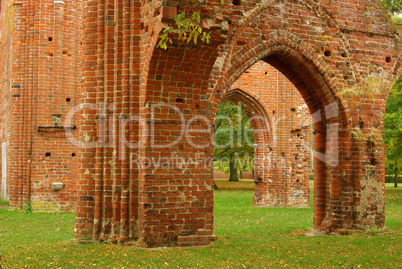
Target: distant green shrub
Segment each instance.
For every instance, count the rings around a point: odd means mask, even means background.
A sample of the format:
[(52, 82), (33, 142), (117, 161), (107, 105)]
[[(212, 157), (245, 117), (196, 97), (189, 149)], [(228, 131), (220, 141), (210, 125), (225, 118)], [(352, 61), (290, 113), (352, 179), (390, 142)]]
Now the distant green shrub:
[(394, 15), (390, 17), (392, 18), (392, 19), (395, 24), (402, 24), (402, 17), (395, 15)]

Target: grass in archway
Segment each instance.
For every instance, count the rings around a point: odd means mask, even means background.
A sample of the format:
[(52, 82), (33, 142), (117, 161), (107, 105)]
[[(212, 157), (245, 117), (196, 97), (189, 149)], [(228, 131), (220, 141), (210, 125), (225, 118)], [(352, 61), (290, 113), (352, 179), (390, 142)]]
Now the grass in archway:
[(255, 188), (255, 185), (254, 180), (250, 179), (244, 179), (240, 180), (237, 182), (229, 182), (228, 179), (214, 179), (215, 183), (219, 190), (252, 190), (252, 192)]
[(253, 191), (235, 190), (219, 190), (215, 192), (215, 230), (219, 240), (212, 245), (202, 248), (163, 249), (153, 250), (104, 244), (78, 245), (71, 242), (73, 235), (74, 214), (24, 214), (14, 211), (0, 210), (0, 251), (3, 268), (74, 268), (89, 267), (106, 268), (187, 268), (281, 268), (285, 267), (296, 268), (395, 268), (401, 267), (402, 249), (402, 188), (395, 189), (386, 187), (387, 219), (386, 224), (389, 228), (387, 233), (372, 232), (365, 235), (305, 237), (302, 233), (312, 226), (312, 209), (256, 208), (252, 206)]

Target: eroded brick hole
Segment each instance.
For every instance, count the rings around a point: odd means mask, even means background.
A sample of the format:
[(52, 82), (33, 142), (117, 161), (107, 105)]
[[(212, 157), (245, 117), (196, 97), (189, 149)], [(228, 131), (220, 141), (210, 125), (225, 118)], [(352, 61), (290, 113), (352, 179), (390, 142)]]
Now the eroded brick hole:
[(237, 6), (241, 5), (241, 0), (233, 0), (232, 4), (233, 2), (233, 5), (237, 5)]

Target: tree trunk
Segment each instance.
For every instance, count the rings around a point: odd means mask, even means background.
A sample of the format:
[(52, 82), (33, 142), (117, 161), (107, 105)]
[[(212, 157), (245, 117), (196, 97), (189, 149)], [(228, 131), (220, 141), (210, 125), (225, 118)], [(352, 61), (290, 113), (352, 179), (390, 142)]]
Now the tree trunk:
[(213, 181), (214, 185), (214, 190), (218, 190), (219, 189), (216, 184), (215, 181)]
[(395, 188), (398, 187), (398, 172), (397, 161), (395, 161), (395, 165), (394, 174), (395, 172), (394, 177), (394, 186)]
[(238, 179), (243, 179), (243, 175), (242, 172), (244, 171), (240, 170), (240, 178)]
[(237, 172), (237, 166), (235, 161), (234, 160), (230, 160), (230, 165), (229, 163), (230, 169), (230, 176), (229, 181), (239, 181), (238, 175)]
[(254, 170), (252, 170), (252, 179), (254, 179), (254, 174), (255, 176), (254, 171)]

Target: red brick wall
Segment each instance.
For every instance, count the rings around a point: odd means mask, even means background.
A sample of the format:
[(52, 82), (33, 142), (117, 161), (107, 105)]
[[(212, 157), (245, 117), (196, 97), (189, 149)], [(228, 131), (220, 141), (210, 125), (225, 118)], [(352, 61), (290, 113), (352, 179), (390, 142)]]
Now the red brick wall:
[[(23, 46), (17, 44), (15, 48), (22, 51), (14, 63), (31, 65), (34, 70), (21, 74), (23, 83), (16, 84), (21, 98), (28, 94), (33, 102), (24, 99), (22, 103), (14, 102), (15, 105), (19, 105), (17, 114), (18, 126), (24, 130), (24, 136), (18, 131), (20, 139), (14, 139), (12, 143), (24, 145), (22, 151), (18, 145), (20, 162), (29, 164), (15, 166), (21, 170), (18, 178), (20, 186), (14, 191), (12, 206), (23, 206), (27, 199), (31, 198), (34, 210), (70, 210), (74, 204), (76, 191), (75, 187), (77, 174), (77, 157), (71, 156), (77, 154), (78, 149), (67, 141), (63, 130), (49, 127), (60, 126), (69, 127), (78, 126), (74, 121), (70, 124), (64, 122), (69, 111), (78, 104), (80, 84), (80, 20), (80, 2), (68, 2), (62, 3), (51, 4), (44, 2), (40, 5), (33, 6), (28, 4), (17, 5), (17, 12), (23, 13), (27, 9), (34, 9), (26, 19), (33, 20), (33, 27), (26, 29), (26, 24), (19, 21), (15, 24), (16, 29), (22, 29), (20, 34), (17, 30), (15, 40), (17, 40), (17, 34), (32, 36), (27, 40), (22, 36)], [(52, 191), (52, 182), (61, 182), (65, 185), (63, 190)], [(23, 90), (21, 84), (25, 84), (31, 88)], [(122, 77), (124, 71), (118, 71), (116, 75)], [(20, 198), (22, 193), (26, 196), (24, 201)], [(8, 106), (8, 99), (4, 98), (3, 100)], [(40, 31), (32, 32), (40, 26)], [(124, 48), (113, 48), (120, 51)], [(56, 120), (61, 116), (61, 122)], [(20, 66), (16, 65), (16, 72)], [(116, 36), (117, 40), (122, 37)], [(250, 91), (256, 90), (251, 87)], [(14, 76), (16, 82), (18, 77)]]
[[(71, 209), (75, 189), (77, 190), (76, 238), (82, 240), (109, 240), (115, 243), (138, 239), (140, 244), (147, 246), (168, 245), (207, 245), (213, 238), (213, 171), (208, 162), (192, 163), (184, 169), (179, 158), (213, 160), (210, 131), (218, 105), (226, 98), (240, 98), (261, 115), (269, 114), (257, 97), (229, 88), (245, 71), (261, 60), (273, 66), (292, 82), (306, 102), (313, 119), (315, 158), (314, 229), (345, 233), (350, 229), (382, 228), (384, 224), (384, 183), (383, 118), (388, 92), (396, 77), (401, 75), (402, 61), (390, 20), (378, 7), (376, 0), (296, 1), (275, 2), (257, 1), (243, 1), (241, 6), (233, 6), (228, 0), (223, 7), (216, 0), (208, 0), (202, 11), (203, 25), (212, 32), (211, 44), (185, 44), (175, 40), (167, 52), (156, 48), (160, 32), (189, 1), (170, 1), (168, 6), (162, 6), (162, 1), (50, 1), (14, 0), (14, 7), (11, 55), (11, 101), (1, 101), (0, 124), (5, 125), (5, 137), (9, 132), (8, 149), (9, 190), (11, 206), (20, 207), (31, 199), (36, 210)], [(38, 128), (65, 125), (66, 113), (77, 101), (82, 86), (84, 104), (82, 124), (75, 119), (84, 146), (79, 149), (79, 165), (72, 156), (77, 150), (66, 141), (64, 133), (54, 128)], [(183, 125), (177, 109), (181, 110), (185, 123), (198, 116), (187, 129), (186, 137), (172, 146), (156, 147), (153, 141), (160, 144), (182, 138)], [(178, 155), (174, 168), (157, 166), (152, 160), (169, 157)], [(52, 182), (65, 182), (64, 190), (54, 192), (50, 190)], [(268, 131), (257, 135), (257, 142), (274, 138)], [(273, 173), (294, 179), (276, 166)], [(78, 170), (77, 188), (73, 187), (75, 166)], [(288, 120), (294, 114), (285, 107), (283, 113)], [(1, 35), (2, 44), (7, 51), (7, 35)], [(268, 130), (267, 120), (254, 123)], [(166, 107), (154, 108), (162, 102), (178, 108)], [(289, 131), (276, 137), (286, 140)], [(287, 90), (282, 98), (288, 99), (292, 92)], [(276, 151), (275, 159), (280, 159), (283, 151)], [(285, 148), (284, 157), (291, 157), (289, 149)], [(294, 126), (285, 121), (283, 125), (293, 130)], [(7, 1), (2, 1), (2, 12), (6, 10)], [(203, 146), (196, 148), (185, 139)], [(267, 166), (264, 160), (259, 169), (265, 170)], [(82, 76), (79, 67), (82, 52)], [(87, 147), (90, 142), (96, 143), (96, 147)], [(135, 162), (140, 159), (144, 161), (141, 166)], [(133, 143), (128, 147), (123, 140)], [(266, 147), (263, 156), (271, 150)], [(284, 188), (283, 193), (292, 193)]]
[[(0, 1), (0, 31), (1, 35), (0, 44), (0, 62), (2, 63), (0, 66), (0, 94), (3, 98), (0, 98), (0, 144), (5, 143), (10, 139), (10, 102), (12, 98), (11, 83), (11, 73), (12, 69), (11, 67), (13, 54), (12, 47), (12, 33), (14, 20), (13, 13), (13, 5), (7, 1)], [(8, 194), (0, 192), (0, 198), (8, 201)], [(9, 189), (10, 187), (8, 182), (7, 186), (2, 186), (2, 180), (0, 180), (0, 190), (4, 188)], [(3, 159), (0, 159), (0, 174), (2, 171)]]
[[(75, 117), (71, 123), (65, 122), (68, 113), (72, 108), (80, 103), (81, 75), (81, 30), (82, 24), (81, 1), (55, 1), (48, 0), (39, 2), (29, 1), (15, 1), (13, 6), (14, 18), (12, 41), (12, 73), (10, 81), (12, 90), (12, 97), (7, 101), (10, 115), (7, 128), (10, 132), (8, 143), (8, 157), (10, 161), (8, 166), (10, 186), (9, 191), (11, 207), (22, 207), (30, 199), (34, 210), (43, 211), (61, 211), (70, 210), (74, 207), (76, 196), (76, 186), (78, 158), (78, 148), (66, 139), (65, 127), (79, 127)], [(64, 183), (64, 188), (55, 192), (51, 189), (54, 182)], [(72, 135), (77, 137), (78, 131), (72, 129)]]
[[(137, 2), (125, 3), (126, 19), (137, 24), (118, 24), (134, 33), (131, 39), (122, 34), (124, 39), (138, 42), (131, 57), (115, 50), (121, 46), (114, 24), (118, 19), (121, 5), (110, 1), (108, 6), (94, 2), (85, 2), (84, 51), (84, 69), (86, 102), (99, 103), (105, 95), (123, 111), (134, 111), (139, 107), (139, 115), (145, 120), (140, 127), (141, 137), (136, 139), (137, 122), (130, 125), (133, 142), (140, 140), (139, 148), (129, 150), (148, 160), (176, 154), (184, 158), (212, 158), (212, 148), (195, 149), (182, 140), (173, 146), (155, 149), (146, 133), (146, 127), (156, 123), (154, 138), (159, 143), (180, 139), (181, 124), (176, 110), (167, 108), (151, 111), (154, 105), (165, 102), (179, 107), (185, 115), (185, 121), (196, 115), (208, 118), (197, 123), (198, 132), (191, 132), (191, 139), (207, 145), (211, 136), (199, 131), (202, 127), (207, 130), (217, 108), (232, 84), (248, 69), (261, 59), (281, 71), (296, 87), (305, 101), (313, 117), (315, 157), (315, 202), (314, 227), (319, 230), (344, 232), (348, 229), (363, 229), (383, 226), (384, 216), (383, 183), (383, 157), (381, 132), (386, 93), (401, 65), (389, 19), (382, 10), (378, 10), (376, 1), (351, 1), (345, 0), (326, 2), (306, 0), (301, 1), (269, 2), (245, 1), (241, 6), (232, 6), (228, 1), (224, 7), (211, 0), (203, 9), (203, 25), (212, 30), (213, 42), (208, 45), (195, 45), (180, 44), (175, 40), (167, 52), (155, 48), (163, 22), (170, 22), (175, 12), (180, 12), (186, 1), (169, 2), (169, 7), (161, 7), (161, 2), (146, 2), (140, 8)], [(104, 238), (121, 242), (138, 238), (142, 245), (196, 245), (210, 243), (213, 233), (212, 169), (205, 165), (183, 169), (166, 169), (150, 163), (138, 169), (126, 170), (127, 162), (118, 160), (112, 156), (129, 154), (115, 143), (113, 148), (82, 149), (80, 181), (79, 206), (76, 223), (76, 239), (97, 240)], [(94, 142), (99, 139), (96, 133), (103, 123), (96, 123), (96, 110), (88, 110), (83, 112), (86, 120), (82, 137)], [(108, 74), (116, 74), (122, 67), (107, 61), (121, 58), (123, 63), (132, 63), (132, 80), (125, 80)], [(111, 87), (125, 81), (131, 90), (127, 91)], [(131, 102), (131, 96), (140, 96), (139, 102)], [(248, 102), (257, 107), (252, 95)], [(376, 155), (375, 160), (370, 161), (369, 154)], [(104, 47), (99, 40), (108, 40)], [(373, 137), (375, 144), (366, 143)], [(104, 21), (107, 14), (112, 22)], [(263, 126), (265, 121), (255, 123)], [(265, 132), (261, 138), (270, 136)], [(133, 179), (130, 184), (125, 179)], [(113, 136), (118, 140), (116, 131)]]

